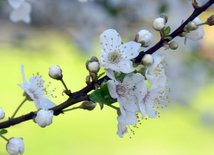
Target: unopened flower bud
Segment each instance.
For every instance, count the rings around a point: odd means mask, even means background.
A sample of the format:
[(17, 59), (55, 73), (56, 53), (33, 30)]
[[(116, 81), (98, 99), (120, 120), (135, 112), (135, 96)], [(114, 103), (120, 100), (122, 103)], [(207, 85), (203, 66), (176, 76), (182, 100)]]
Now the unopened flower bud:
[(98, 62), (99, 62), (98, 58), (95, 56), (93, 56), (90, 61), (91, 62), (95, 61)]
[(143, 47), (148, 47), (152, 42), (153, 36), (149, 31), (145, 30), (141, 30), (136, 34), (135, 39), (135, 41), (142, 44), (140, 45)]
[(1, 108), (0, 109), (0, 120), (4, 118), (5, 116), (4, 110)]
[[(198, 29), (191, 31), (190, 32), (185, 34), (185, 37), (189, 39), (194, 41), (202, 39), (205, 33), (203, 28), (203, 24), (202, 26), (199, 26)], [(193, 21), (197, 24), (201, 24), (202, 22), (197, 16)]]
[(169, 43), (169, 48), (173, 50), (176, 50), (178, 47), (179, 46), (177, 42), (173, 41)]
[(90, 82), (90, 77), (88, 75), (86, 78), (86, 84), (89, 84)]
[(7, 151), (9, 154), (14, 155), (23, 154), (24, 152), (24, 143), (22, 138), (10, 138), (6, 146)]
[(210, 16), (207, 20), (207, 24), (210, 26), (214, 25), (214, 15)]
[(61, 80), (62, 78), (62, 71), (60, 67), (56, 65), (52, 65), (54, 66), (49, 67), (49, 76), (52, 78), (57, 80)]
[(88, 70), (91, 72), (98, 72), (100, 68), (99, 65), (99, 63), (95, 61), (91, 62), (89, 62), (88, 65)]
[(168, 15), (166, 13), (162, 13), (160, 17), (164, 18), (165, 21), (165, 25), (167, 23), (168, 19)]
[(53, 115), (53, 111), (52, 110), (48, 110), (42, 109), (37, 112), (37, 116), (35, 117), (35, 121), (39, 126), (44, 127), (45, 127), (51, 124), (52, 122)]
[(187, 24), (186, 28), (187, 30), (192, 31), (198, 29), (198, 27), (196, 23), (197, 22), (191, 21)]
[(145, 54), (142, 60), (142, 63), (146, 66), (151, 65), (153, 63), (153, 59), (152, 55), (149, 54)]
[(91, 101), (86, 101), (82, 103), (82, 108), (90, 111), (94, 109), (96, 106), (98, 104)]
[(143, 75), (145, 75), (147, 69), (144, 65), (142, 68), (140, 68), (138, 72)]
[(160, 17), (156, 18), (153, 22), (153, 28), (158, 31), (160, 31), (165, 28), (165, 22), (164, 18)]

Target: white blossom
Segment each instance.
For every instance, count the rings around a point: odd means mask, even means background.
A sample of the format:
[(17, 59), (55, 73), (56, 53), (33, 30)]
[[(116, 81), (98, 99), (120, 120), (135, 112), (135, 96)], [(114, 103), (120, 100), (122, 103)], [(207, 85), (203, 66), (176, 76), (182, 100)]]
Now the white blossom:
[(156, 80), (158, 77), (159, 76), (165, 74), (165, 71), (163, 65), (161, 63), (165, 57), (165, 54), (156, 54), (152, 55), (154, 61), (153, 61), (152, 65), (148, 66), (147, 67), (146, 73), (145, 75), (147, 79), (149, 82), (149, 83), (153, 84)]
[(23, 2), (20, 7), (16, 8), (14, 8), (14, 9), (10, 14), (10, 20), (14, 22), (17, 22), (22, 21), (28, 24), (31, 22), (31, 16), (30, 18), (31, 8), (31, 4), (27, 2)]
[(51, 124), (52, 122), (53, 115), (53, 111), (52, 110), (48, 110), (42, 109), (37, 112), (37, 116), (35, 117), (35, 121), (39, 126), (44, 127), (45, 127)]
[[(163, 97), (165, 93), (166, 79), (167, 79), (165, 75), (160, 75), (147, 91), (146, 95), (144, 97), (140, 98), (142, 99), (138, 98), (142, 101), (139, 101), (139, 108), (142, 115), (142, 119), (144, 118), (146, 114), (151, 118), (155, 118), (157, 115), (157, 111), (153, 108), (155, 104), (160, 104), (161, 100)], [(145, 90), (144, 88), (143, 90)]]
[[(198, 27), (198, 29), (191, 31), (190, 32), (186, 34), (186, 37), (191, 40), (196, 41), (202, 39), (205, 34), (203, 27), (203, 25), (202, 25)], [(202, 22), (197, 16), (193, 21), (197, 24), (203, 23)]]
[(153, 35), (147, 30), (143, 30), (145, 29), (141, 30), (136, 34), (135, 41), (142, 44), (141, 46), (146, 47), (147, 47), (151, 44), (153, 39)]
[(49, 67), (49, 76), (54, 79), (58, 79), (62, 78), (62, 72), (61, 68), (57, 65), (52, 65), (54, 66)]
[(8, 142), (6, 146), (6, 148), (8, 152), (10, 155), (14, 155), (23, 154), (24, 152), (24, 143), (22, 138), (11, 138)]
[(26, 93), (34, 102), (37, 109), (43, 108), (48, 109), (53, 107), (57, 105), (51, 101), (47, 98), (42, 95), (46, 95), (48, 92), (47, 93), (46, 88), (47, 86), (44, 87), (44, 83), (43, 79), (39, 76), (33, 76), (29, 78), (29, 83), (26, 81), (24, 73), (24, 65), (21, 65), (22, 78), (23, 82), (22, 84), (18, 84)]
[(138, 51), (141, 46), (141, 44), (134, 41), (126, 42), (128, 43), (121, 44), (121, 38), (117, 31), (113, 29), (107, 29), (109, 30), (105, 30), (100, 36), (100, 45), (102, 49), (101, 50), (101, 60), (100, 62), (101, 66), (107, 67), (117, 72), (129, 73), (133, 71), (134, 71), (133, 64), (131, 60), (129, 59), (132, 59), (138, 56), (139, 52)]
[(1, 108), (0, 109), (0, 120), (4, 118), (5, 116), (4, 110)]
[(25, 0), (8, 0), (8, 1), (11, 6), (11, 7), (15, 9), (20, 7), (21, 5)]
[(159, 31), (165, 28), (165, 22), (164, 18), (160, 17), (156, 18), (153, 22), (153, 28), (158, 31)]
[(139, 109), (137, 105), (138, 98), (137, 94), (141, 94), (138, 92), (142, 86), (146, 83), (144, 78), (142, 75), (138, 74), (127, 74), (124, 78), (122, 84), (121, 82), (116, 80), (114, 74), (115, 73), (111, 70), (105, 70), (108, 77), (109, 77), (113, 80), (109, 80), (107, 83), (107, 84), (111, 97), (117, 99), (117, 101), (120, 105), (120, 107), (121, 115), (117, 118), (119, 122), (125, 125), (129, 125), (134, 124), (138, 122), (137, 119), (136, 112), (140, 110)]

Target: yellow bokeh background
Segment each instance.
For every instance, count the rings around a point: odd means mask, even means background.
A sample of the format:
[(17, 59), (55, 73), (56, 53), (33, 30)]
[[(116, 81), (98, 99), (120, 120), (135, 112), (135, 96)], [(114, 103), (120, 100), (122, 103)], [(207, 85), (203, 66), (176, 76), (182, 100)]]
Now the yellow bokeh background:
[[(201, 122), (201, 117), (200, 113), (209, 105), (212, 110), (214, 109), (214, 101), (213, 97), (214, 91), (214, 83), (208, 86), (204, 86), (199, 89), (196, 96), (191, 99), (194, 108), (190, 108), (181, 104), (172, 102), (170, 107), (161, 110), (161, 117), (154, 119), (142, 120), (138, 128), (134, 128), (135, 135), (130, 134), (131, 140), (127, 134), (121, 139), (116, 135), (117, 129), (117, 115), (115, 110), (105, 106), (102, 111), (98, 105), (94, 111), (76, 110), (62, 114), (53, 118), (53, 124), (45, 128), (41, 128), (31, 120), (22, 123), (8, 128), (8, 132), (4, 137), (23, 137), (25, 145), (25, 155), (55, 155), (59, 154), (68, 155), (72, 154), (77, 155), (89, 154), (94, 155), (114, 155), (121, 154), (126, 155), (133, 154), (138, 155), (147, 154), (151, 155), (155, 154), (162, 155), (168, 154), (179, 155), (183, 154), (188, 155), (197, 155), (201, 154), (212, 155), (214, 151), (214, 128), (206, 128)], [(20, 41), (20, 44), (9, 45), (6, 43), (1, 43), (0, 48), (0, 55), (1, 59), (0, 64), (1, 68), (0, 93), (0, 105), (4, 110), (6, 114), (5, 119), (0, 121), (6, 121), (12, 114), (24, 98), (22, 89), (17, 84), (22, 84), (22, 77), (20, 67), (23, 63), (26, 80), (39, 71), (46, 83), (51, 82), (49, 89), (57, 88), (54, 94), (58, 97), (51, 100), (58, 105), (67, 99), (67, 96), (62, 96), (63, 87), (60, 82), (52, 79), (48, 76), (48, 68), (52, 65), (59, 65), (63, 71), (64, 80), (71, 91), (76, 92), (85, 86), (85, 78), (88, 73), (85, 67), (85, 63), (91, 56), (95, 55), (99, 56), (99, 51), (98, 42), (94, 53), (84, 54), (64, 34), (54, 30), (42, 31), (38, 34), (25, 40)], [(20, 116), (36, 110), (34, 103), (27, 101), (16, 116)], [(6, 155), (6, 141), (0, 138), (0, 155)], [(205, 30), (206, 32), (211, 30)]]

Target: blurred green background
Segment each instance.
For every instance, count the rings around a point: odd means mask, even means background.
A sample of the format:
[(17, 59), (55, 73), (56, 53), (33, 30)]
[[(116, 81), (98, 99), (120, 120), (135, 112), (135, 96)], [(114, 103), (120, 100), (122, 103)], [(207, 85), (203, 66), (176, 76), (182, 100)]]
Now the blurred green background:
[[(125, 155), (132, 154), (138, 155), (145, 154), (182, 155), (197, 155), (201, 154), (212, 155), (214, 151), (214, 84), (213, 77), (208, 82), (196, 88), (197, 84), (191, 88), (196, 90), (194, 95), (189, 95), (188, 104), (183, 103), (178, 100), (171, 100), (171, 106), (164, 109), (160, 109), (160, 118), (152, 119), (142, 120), (139, 128), (135, 128), (135, 135), (130, 134), (131, 140), (127, 134), (121, 139), (116, 135), (117, 129), (117, 115), (115, 111), (106, 106), (101, 111), (98, 105), (94, 111), (76, 110), (62, 114), (53, 118), (53, 123), (45, 128), (41, 128), (31, 120), (8, 128), (7, 138), (14, 137), (23, 137), (25, 145), (25, 155), (50, 155), (55, 155), (59, 154), (68, 155), (72, 154), (79, 155), (87, 154), (98, 155), (116, 155), (121, 154)], [(4, 109), (6, 115), (5, 119), (0, 121), (5, 121), (12, 115), (16, 108), (24, 98), (22, 89), (17, 84), (22, 84), (21, 64), (25, 65), (24, 70), (26, 79), (29, 79), (33, 74), (39, 72), (42, 76), (46, 83), (51, 82), (49, 89), (57, 88), (53, 95), (58, 97), (51, 100), (58, 105), (67, 99), (67, 96), (62, 96), (63, 87), (59, 81), (52, 80), (48, 75), (48, 68), (52, 65), (58, 65), (62, 68), (64, 80), (71, 91), (75, 92), (86, 86), (85, 79), (88, 73), (85, 67), (85, 62), (94, 55), (99, 56), (99, 36), (95, 35), (90, 41), (95, 45), (88, 53), (84, 53), (76, 43), (64, 31), (54, 27), (32, 27), (21, 24), (15, 24), (5, 21), (4, 24), (0, 24), (0, 31), (4, 31), (0, 38), (0, 66), (1, 71), (0, 90), (0, 107)], [(193, 64), (204, 64), (203, 68), (211, 73), (208, 76), (213, 76), (213, 62), (212, 56), (213, 46), (213, 27), (205, 27), (206, 36), (201, 42), (200, 51)], [(20, 116), (36, 110), (34, 103), (28, 101), (23, 106), (16, 116)], [(27, 37), (18, 36), (17, 38), (5, 37), (13, 31), (18, 31), (20, 30), (26, 33)], [(6, 155), (6, 141), (0, 138), (0, 155)], [(189, 58), (184, 53), (178, 54), (180, 50), (169, 52), (172, 60), (174, 55), (184, 55), (182, 59), (187, 59), (195, 57), (193, 53)], [(182, 92), (176, 92), (176, 97), (182, 98)], [(208, 17), (212, 13), (208, 11), (202, 18)], [(200, 76), (201, 70), (199, 70), (196, 76)], [(188, 71), (192, 73), (191, 67)], [(174, 66), (174, 70), (179, 69)], [(176, 80), (170, 84), (175, 84)]]

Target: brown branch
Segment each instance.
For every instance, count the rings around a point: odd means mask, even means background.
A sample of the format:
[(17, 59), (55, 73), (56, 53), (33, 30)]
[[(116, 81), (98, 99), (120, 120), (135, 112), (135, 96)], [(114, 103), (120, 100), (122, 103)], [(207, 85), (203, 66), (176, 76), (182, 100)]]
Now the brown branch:
[[(79, 102), (86, 100), (89, 100), (89, 96), (86, 94), (89, 93), (92, 89), (93, 91), (95, 82), (93, 82), (91, 83), (79, 91), (71, 94), (73, 95), (70, 97), (64, 102), (55, 107), (50, 109), (54, 111), (54, 115), (59, 115), (62, 111), (64, 109)], [(170, 35), (173, 39), (174, 38), (184, 31), (183, 30), (183, 29), (186, 24), (190, 21), (191, 21), (200, 14), (204, 11), (214, 3), (214, 0), (209, 0), (206, 4), (199, 8), (194, 10), (194, 11), (190, 17), (179, 27)], [(24, 115), (1, 123), (0, 124), (0, 129), (6, 128), (20, 123), (31, 119), (36, 115), (37, 111)], [(136, 59), (135, 57), (135, 62), (140, 62), (144, 55), (147, 54), (152, 54), (162, 47), (164, 42), (169, 42), (168, 38), (164, 40), (161, 40), (155, 45), (151, 48), (145, 52), (144, 51), (140, 52), (140, 53)], [(105, 76), (99, 80), (98, 81), (97, 83), (100, 84), (106, 79), (110, 79), (106, 76)]]

